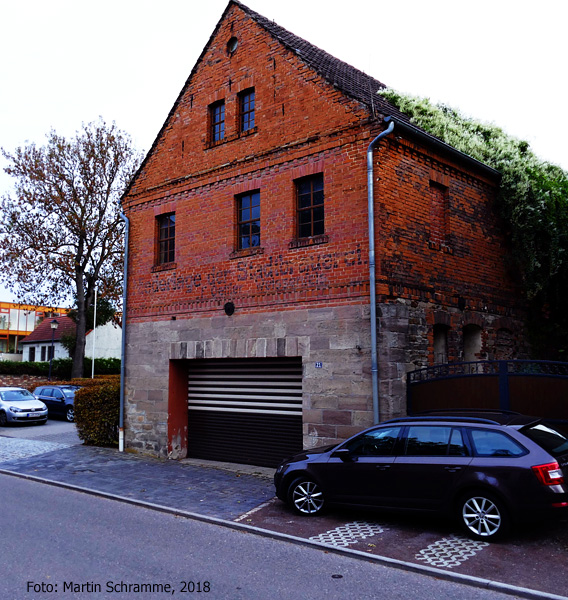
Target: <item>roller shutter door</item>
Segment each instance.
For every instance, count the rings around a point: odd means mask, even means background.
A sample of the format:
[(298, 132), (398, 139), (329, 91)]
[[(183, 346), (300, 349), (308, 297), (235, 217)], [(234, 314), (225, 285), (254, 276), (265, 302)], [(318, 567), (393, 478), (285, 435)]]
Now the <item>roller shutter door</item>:
[(301, 358), (271, 359), (223, 359), (191, 361), (189, 372), (188, 393), (189, 422), (188, 435), (188, 456), (197, 458), (274, 467), (284, 458), (302, 450), (302, 367)]

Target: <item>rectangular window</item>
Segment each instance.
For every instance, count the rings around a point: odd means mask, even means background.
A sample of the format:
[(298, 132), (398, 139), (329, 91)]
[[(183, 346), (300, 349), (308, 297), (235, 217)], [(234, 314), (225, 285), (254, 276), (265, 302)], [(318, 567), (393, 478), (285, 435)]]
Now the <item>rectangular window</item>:
[(33, 346), (32, 345), (29, 349), (29, 361), (31, 362), (35, 362), (36, 356), (36, 348)]
[(324, 234), (324, 205), (323, 174), (317, 174), (317, 175), (306, 177), (296, 181), (297, 206), (297, 219), (298, 227), (297, 232), (298, 238), (307, 238)]
[(41, 349), (41, 360), (42, 362), (46, 361), (46, 346), (42, 346)]
[(254, 128), (255, 126), (255, 93), (254, 89), (250, 89), (241, 93), (239, 96), (240, 124), (240, 131), (245, 132)]
[(238, 229), (237, 233), (238, 239), (238, 249), (245, 249), (260, 246), (260, 192), (256, 191), (242, 195), (237, 198), (238, 222)]
[(225, 129), (225, 104), (223, 100), (210, 106), (211, 139), (213, 143), (224, 139)]
[(162, 215), (157, 218), (158, 236), (157, 259), (158, 265), (175, 262), (175, 213), (170, 214)]

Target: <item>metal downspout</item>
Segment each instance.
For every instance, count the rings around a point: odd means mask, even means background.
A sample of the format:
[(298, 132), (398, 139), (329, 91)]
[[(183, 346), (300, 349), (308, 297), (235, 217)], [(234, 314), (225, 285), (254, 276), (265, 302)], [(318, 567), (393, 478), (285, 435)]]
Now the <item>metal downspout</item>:
[(121, 211), (120, 216), (125, 221), (125, 244), (124, 257), (123, 280), (122, 326), (121, 353), (120, 386), (120, 402), (119, 425), (119, 451), (124, 453), (124, 409), (125, 387), (125, 366), (126, 358), (125, 354), (126, 346), (126, 319), (127, 297), (128, 252), (129, 246), (129, 220)]
[(369, 239), (369, 265), (370, 287), (370, 311), (371, 329), (372, 387), (373, 413), (374, 424), (379, 423), (379, 400), (378, 377), (377, 338), (376, 292), (375, 263), (375, 248), (374, 185), (373, 154), (374, 146), (384, 137), (390, 134), (394, 129), (395, 122), (391, 120), (387, 129), (382, 132), (369, 144), (367, 152), (367, 173), (368, 195), (368, 217)]

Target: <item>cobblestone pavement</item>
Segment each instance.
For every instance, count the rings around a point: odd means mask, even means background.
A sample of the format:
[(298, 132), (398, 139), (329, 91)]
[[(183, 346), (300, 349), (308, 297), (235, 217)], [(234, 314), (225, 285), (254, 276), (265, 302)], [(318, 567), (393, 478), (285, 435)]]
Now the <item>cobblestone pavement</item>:
[(254, 475), (217, 468), (193, 465), (182, 462), (161, 460), (129, 453), (119, 453), (116, 449), (100, 448), (38, 440), (29, 440), (0, 437), (0, 469), (31, 475), (95, 490), (227, 520), (232, 520), (272, 498), (274, 494), (271, 478), (261, 473)]

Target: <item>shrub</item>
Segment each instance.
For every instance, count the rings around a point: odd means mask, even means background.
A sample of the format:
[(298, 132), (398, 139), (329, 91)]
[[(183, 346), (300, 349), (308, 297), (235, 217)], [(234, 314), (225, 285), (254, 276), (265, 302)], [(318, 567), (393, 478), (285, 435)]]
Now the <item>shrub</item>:
[[(0, 374), (9, 375), (29, 375), (48, 376), (49, 372), (49, 361), (37, 362), (7, 361), (0, 361)], [(121, 360), (116, 358), (101, 358), (95, 360), (95, 376), (99, 375), (120, 374)], [(71, 378), (72, 358), (65, 358), (52, 360), (52, 378), (67, 380)], [(92, 363), (90, 358), (85, 358), (84, 367), (84, 373), (92, 373)]]
[(118, 447), (119, 416), (120, 410), (120, 380), (95, 379), (85, 380), (73, 380), (80, 386), (90, 382), (77, 392), (75, 398), (75, 421), (79, 437), (88, 445)]

